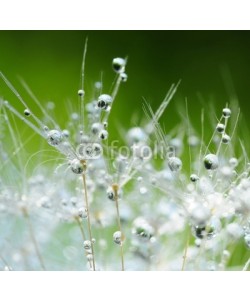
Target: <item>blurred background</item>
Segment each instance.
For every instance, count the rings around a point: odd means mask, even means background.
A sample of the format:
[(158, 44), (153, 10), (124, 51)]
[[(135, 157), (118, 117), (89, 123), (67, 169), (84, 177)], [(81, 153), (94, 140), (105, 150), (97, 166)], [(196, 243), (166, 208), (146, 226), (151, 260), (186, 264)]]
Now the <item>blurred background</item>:
[[(79, 87), (81, 63), (85, 39), (88, 37), (88, 49), (86, 63), (86, 96), (91, 98), (93, 94), (93, 88), (94, 82), (102, 79), (104, 84), (103, 92), (109, 93), (115, 75), (112, 69), (111, 64), (113, 57), (128, 57), (128, 63), (127, 67), (128, 81), (122, 86), (116, 103), (113, 107), (111, 116), (114, 126), (110, 127), (111, 133), (116, 134), (117, 123), (125, 127), (139, 121), (143, 116), (142, 107), (143, 99), (149, 101), (154, 109), (159, 105), (172, 83), (181, 82), (177, 93), (162, 120), (166, 131), (179, 121), (178, 108), (185, 105), (185, 98), (187, 98), (191, 122), (200, 128), (201, 108), (205, 106), (205, 116), (208, 103), (213, 102), (218, 118), (221, 113), (221, 109), (232, 99), (238, 98), (242, 112), (246, 114), (250, 107), (249, 101), (250, 97), (249, 83), (250, 73), (250, 31), (244, 31), (0, 31), (0, 69), (24, 97), (26, 96), (24, 89), (20, 83), (18, 75), (26, 81), (41, 102), (54, 101), (59, 112), (55, 114), (57, 121), (63, 125), (67, 113), (66, 104), (68, 100), (77, 102), (77, 91)], [(0, 86), (0, 95), (12, 101), (14, 97), (1, 81)], [(130, 117), (137, 112), (137, 118)], [(240, 123), (243, 129), (244, 120)]]

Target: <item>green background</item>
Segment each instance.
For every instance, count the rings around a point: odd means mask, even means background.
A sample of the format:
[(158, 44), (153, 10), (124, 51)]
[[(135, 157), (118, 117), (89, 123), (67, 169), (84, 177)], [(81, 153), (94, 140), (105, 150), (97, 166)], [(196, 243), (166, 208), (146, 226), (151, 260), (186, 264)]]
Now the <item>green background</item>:
[[(80, 70), (85, 37), (89, 38), (86, 66), (86, 94), (91, 98), (94, 81), (99, 80), (103, 71), (104, 92), (109, 92), (114, 76), (111, 66), (112, 58), (128, 56), (127, 72), (129, 77), (127, 83), (122, 86), (116, 104), (113, 108), (111, 119), (125, 127), (131, 124), (131, 111), (138, 111), (139, 119), (134, 118), (132, 122), (138, 122), (143, 115), (141, 110), (143, 97), (156, 109), (172, 83), (182, 80), (176, 96), (170, 105), (163, 121), (166, 127), (178, 123), (177, 107), (179, 103), (185, 103), (186, 96), (189, 104), (190, 119), (196, 124), (200, 124), (200, 112), (203, 104), (213, 100), (218, 113), (236, 92), (239, 100), (241, 109), (247, 118), (250, 95), (249, 87), (250, 71), (250, 31), (0, 31), (0, 69), (21, 93), (25, 94), (17, 76), (21, 76), (29, 85), (42, 103), (49, 100), (54, 100), (59, 111), (56, 115), (58, 122), (62, 124), (67, 114), (66, 101), (77, 101), (77, 92), (80, 80)], [(10, 100), (14, 98), (1, 81), (0, 86), (0, 94)]]

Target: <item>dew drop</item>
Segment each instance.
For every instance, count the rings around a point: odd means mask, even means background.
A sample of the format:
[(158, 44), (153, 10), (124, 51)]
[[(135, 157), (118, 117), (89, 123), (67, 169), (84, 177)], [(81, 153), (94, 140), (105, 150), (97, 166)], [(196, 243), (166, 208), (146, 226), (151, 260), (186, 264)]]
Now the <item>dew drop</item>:
[(107, 130), (103, 129), (104, 130), (101, 130), (99, 134), (99, 138), (102, 140), (106, 140), (108, 138), (108, 134)]
[(169, 157), (168, 164), (168, 165), (171, 171), (174, 172), (180, 171), (182, 167), (182, 162), (179, 158), (175, 157), (171, 157), (170, 159)]
[(225, 134), (223, 134), (222, 139), (222, 143), (227, 144), (229, 143), (231, 139), (229, 135)]
[(78, 174), (82, 174), (84, 171), (84, 167), (82, 163), (77, 159), (75, 159), (71, 161), (70, 164), (71, 169), (73, 173)]
[(92, 245), (90, 240), (85, 240), (83, 244), (85, 250), (90, 250)]
[(78, 96), (83, 97), (85, 93), (84, 90), (80, 89), (79, 91), (78, 89)]
[(199, 177), (195, 174), (191, 174), (190, 176), (190, 180), (193, 182), (197, 182), (199, 179)]
[(127, 81), (128, 77), (129, 76), (125, 73), (121, 73), (121, 75), (120, 76), (122, 81), (125, 82)]
[(24, 111), (24, 115), (28, 117), (32, 114), (31, 113), (29, 109), (25, 109)]
[(224, 108), (222, 112), (224, 118), (229, 118), (231, 115), (231, 110), (228, 108)]
[(112, 62), (112, 65), (115, 72), (118, 73), (124, 72), (126, 63), (126, 60), (122, 58), (114, 58)]
[(218, 168), (219, 164), (218, 157), (216, 155), (212, 154), (209, 154), (205, 156), (204, 161), (204, 165), (207, 170), (214, 170)]
[(216, 127), (217, 132), (222, 133), (223, 133), (225, 129), (225, 125), (221, 123), (218, 123)]
[(47, 135), (47, 140), (49, 144), (53, 146), (57, 146), (61, 143), (63, 138), (63, 134), (60, 131), (56, 130), (50, 130)]
[(78, 216), (83, 219), (86, 219), (88, 216), (88, 212), (87, 208), (83, 207), (79, 208), (78, 212)]
[(122, 235), (121, 231), (116, 231), (113, 235), (113, 239), (114, 243), (119, 244), (117, 245), (121, 245)]
[(99, 96), (97, 104), (98, 107), (103, 110), (107, 110), (109, 107), (112, 101), (112, 97), (111, 96), (106, 94), (103, 94)]

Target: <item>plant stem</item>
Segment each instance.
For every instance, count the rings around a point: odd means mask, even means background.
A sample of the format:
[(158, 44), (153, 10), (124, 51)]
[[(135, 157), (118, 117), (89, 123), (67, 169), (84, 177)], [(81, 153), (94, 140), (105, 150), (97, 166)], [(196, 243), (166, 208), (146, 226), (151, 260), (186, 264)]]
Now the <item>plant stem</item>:
[[(86, 176), (84, 172), (82, 175), (83, 180), (84, 192), (85, 199), (85, 203), (87, 210), (87, 219), (88, 229), (89, 237), (91, 244), (91, 249), (93, 257), (93, 269), (95, 272), (95, 259), (93, 243), (92, 236), (91, 224), (90, 219), (89, 208), (88, 197), (86, 181)], [(86, 169), (86, 162), (84, 160), (83, 164)], [(85, 172), (86, 170), (85, 168)]]
[(114, 197), (116, 205), (116, 209), (117, 217), (118, 228), (121, 233), (121, 242), (120, 246), (121, 264), (121, 268), (123, 272), (125, 270), (124, 263), (124, 259), (123, 242), (123, 236), (121, 224), (120, 217), (119, 205), (118, 198), (118, 192), (119, 186), (117, 184), (113, 184), (112, 188), (113, 188), (114, 193)]
[(46, 270), (44, 262), (41, 254), (39, 250), (38, 244), (36, 240), (35, 234), (33, 230), (32, 224), (30, 218), (30, 217), (26, 208), (23, 208), (22, 211), (24, 216), (26, 220), (28, 225), (29, 231), (30, 236), (35, 249), (36, 254), (40, 263), (42, 270)]
[[(79, 218), (79, 217), (76, 216), (75, 219), (80, 229), (83, 241), (83, 243), (86, 239), (86, 237), (84, 231), (83, 226)], [(89, 263), (90, 268), (92, 268), (92, 265), (90, 260)], [(87, 251), (85, 251), (86, 255), (88, 254)]]
[(185, 247), (183, 258), (183, 261), (181, 271), (184, 271), (185, 270), (185, 266), (187, 257), (187, 253), (190, 239), (190, 233), (188, 233), (187, 241)]

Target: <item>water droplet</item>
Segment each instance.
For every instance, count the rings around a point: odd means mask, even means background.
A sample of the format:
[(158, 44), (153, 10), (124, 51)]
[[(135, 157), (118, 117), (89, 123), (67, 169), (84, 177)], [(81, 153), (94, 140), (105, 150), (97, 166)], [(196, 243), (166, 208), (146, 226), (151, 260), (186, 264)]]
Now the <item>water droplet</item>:
[(66, 138), (68, 138), (70, 134), (68, 130), (66, 129), (65, 128), (62, 132), (63, 136)]
[(121, 75), (120, 76), (122, 81), (125, 82), (127, 81), (128, 77), (129, 76), (125, 73), (121, 73)]
[(142, 142), (146, 142), (148, 138), (147, 134), (146, 134), (142, 128), (138, 127), (134, 127), (130, 129), (129, 130), (127, 134), (126, 138), (130, 146), (136, 143)]
[(132, 233), (136, 235), (136, 236), (145, 240), (150, 240), (150, 239), (154, 234), (154, 230), (152, 226), (143, 218), (142, 217), (138, 217), (138, 218), (134, 220), (133, 224)]
[(229, 118), (231, 115), (231, 110), (228, 108), (224, 108), (222, 112), (224, 118)]
[(222, 143), (227, 144), (229, 143), (231, 139), (229, 135), (225, 134), (223, 134), (222, 139)]
[(207, 170), (214, 170), (218, 168), (219, 164), (218, 157), (216, 155), (212, 154), (209, 154), (205, 156), (204, 161), (204, 165)]
[(248, 249), (250, 249), (250, 234), (246, 234), (244, 238), (245, 243)]
[(112, 97), (111, 96), (106, 94), (101, 94), (103, 95), (100, 95), (98, 99), (97, 106), (103, 110), (107, 110), (109, 107), (112, 101)]
[(120, 73), (124, 72), (126, 63), (126, 60), (122, 58), (114, 58), (112, 62), (112, 64), (113, 68), (116, 73)]
[(24, 111), (24, 115), (28, 117), (29, 115), (30, 117), (31, 113), (29, 109), (25, 109)]
[(71, 170), (76, 174), (82, 174), (84, 171), (84, 167), (82, 163), (77, 159), (75, 159), (71, 161), (70, 164)]
[(200, 205), (195, 206), (190, 213), (190, 217), (191, 223), (195, 226), (201, 227), (205, 227), (205, 226), (210, 218), (211, 214), (209, 209), (203, 205), (199, 204)]
[(83, 219), (86, 219), (88, 216), (88, 212), (87, 208), (83, 207), (79, 208), (78, 212), (78, 216)]
[(79, 91), (78, 89), (78, 96), (82, 97), (82, 95), (83, 97), (85, 93), (84, 90), (80, 89)]
[(100, 123), (93, 123), (91, 127), (91, 132), (96, 135), (97, 134), (99, 133), (102, 128), (102, 124)]
[(193, 235), (197, 238), (202, 239), (207, 238), (205, 239), (210, 239), (216, 236), (218, 232), (219, 232), (221, 228), (221, 224), (219, 219), (214, 217), (212, 217), (208, 224), (200, 226), (192, 226), (192, 231)]
[(148, 191), (147, 188), (143, 186), (142, 188), (141, 186), (139, 190), (141, 195), (143, 195), (147, 194)]
[(197, 182), (199, 179), (199, 177), (195, 174), (191, 174), (190, 176), (190, 180), (193, 182)]
[(49, 144), (53, 146), (57, 146), (62, 142), (63, 138), (63, 136), (61, 132), (57, 130), (50, 130), (47, 135), (47, 140)]
[(85, 250), (90, 250), (92, 245), (90, 240), (85, 240), (83, 244)]
[(169, 157), (168, 164), (168, 165), (171, 171), (174, 172), (180, 171), (182, 167), (182, 162), (179, 158), (175, 157), (171, 157), (170, 159)]
[(115, 200), (114, 197), (115, 197), (114, 192), (112, 188), (109, 188), (107, 191), (107, 196), (109, 200)]
[(230, 158), (229, 163), (233, 168), (237, 167), (238, 165), (238, 159), (233, 157), (234, 158)]
[(105, 140), (108, 138), (108, 134), (107, 130), (104, 129), (100, 131), (99, 136), (100, 139)]
[(122, 235), (121, 231), (116, 231), (113, 235), (113, 239), (114, 243), (119, 244), (117, 245), (121, 245)]
[(225, 129), (225, 125), (221, 123), (218, 123), (216, 127), (217, 132), (222, 133), (223, 133)]

